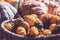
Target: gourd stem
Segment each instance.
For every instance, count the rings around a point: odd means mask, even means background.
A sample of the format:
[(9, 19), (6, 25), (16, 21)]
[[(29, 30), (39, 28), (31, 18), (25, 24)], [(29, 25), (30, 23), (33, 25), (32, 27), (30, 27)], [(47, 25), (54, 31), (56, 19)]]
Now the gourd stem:
[(19, 15), (18, 15), (20, 20), (24, 21), (24, 19)]

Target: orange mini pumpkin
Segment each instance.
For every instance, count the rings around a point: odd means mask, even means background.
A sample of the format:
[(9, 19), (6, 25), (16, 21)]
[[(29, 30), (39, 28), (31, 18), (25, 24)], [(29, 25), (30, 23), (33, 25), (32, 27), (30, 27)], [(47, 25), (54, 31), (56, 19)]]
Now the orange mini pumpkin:
[(24, 27), (19, 26), (18, 28), (17, 26), (16, 33), (22, 35), (27, 35), (26, 31)]
[(44, 35), (50, 35), (52, 33), (49, 29), (45, 29), (43, 32)]
[(51, 14), (46, 14), (48, 13), (41, 15), (39, 19), (44, 22), (48, 22), (46, 21), (48, 20), (51, 18)]
[(38, 28), (34, 26), (32, 26), (29, 31), (29, 34), (33, 36), (38, 36), (39, 34)]
[(56, 26), (55, 22), (53, 25), (52, 23), (49, 27), (49, 28), (51, 31), (55, 30)]
[(31, 26), (27, 23), (29, 22), (24, 21), (23, 20), (22, 25), (27, 31), (30, 27)]
[(3, 0), (5, 1), (11, 4), (12, 4), (14, 0)]
[(37, 20), (37, 18), (32, 15), (27, 15), (26, 14), (25, 19), (30, 25), (31, 26), (33, 26)]
[(9, 29), (7, 30), (11, 31), (13, 26), (12, 25), (11, 23), (5, 23), (5, 25), (4, 25), (6, 29)]
[(59, 20), (59, 16), (53, 15), (52, 16), (50, 20), (50, 23), (57, 23)]

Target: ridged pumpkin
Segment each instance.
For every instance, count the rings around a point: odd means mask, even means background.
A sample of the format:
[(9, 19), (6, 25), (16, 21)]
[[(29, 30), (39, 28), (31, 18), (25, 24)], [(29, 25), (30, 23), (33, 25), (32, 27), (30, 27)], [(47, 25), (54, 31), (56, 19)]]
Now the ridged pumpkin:
[(55, 30), (57, 26), (56, 26), (55, 22), (53, 25), (52, 23), (49, 27), (49, 30), (53, 31), (54, 30)]
[(35, 21), (36, 23), (38, 18), (35, 18), (37, 17), (33, 14), (34, 15), (27, 15), (26, 14), (25, 19), (32, 27), (35, 23)]
[(38, 36), (39, 34), (38, 28), (34, 26), (32, 26), (29, 31), (29, 34), (32, 36)]
[(44, 35), (51, 35), (52, 32), (48, 29), (45, 29), (43, 32)]

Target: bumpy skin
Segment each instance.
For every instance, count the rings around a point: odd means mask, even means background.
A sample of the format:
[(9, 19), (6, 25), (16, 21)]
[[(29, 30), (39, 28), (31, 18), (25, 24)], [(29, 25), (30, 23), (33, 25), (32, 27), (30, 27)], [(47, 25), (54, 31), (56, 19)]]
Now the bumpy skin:
[(17, 34), (23, 35), (27, 35), (26, 31), (24, 27), (19, 26), (16, 31)]
[(48, 13), (52, 14), (56, 14), (54, 13), (58, 12), (57, 15), (60, 16), (60, 6), (59, 8), (60, 5), (59, 0), (57, 0), (54, 2), (55, 1), (51, 1), (47, 0), (49, 1), (45, 0), (44, 1), (44, 3), (47, 5), (48, 9)]
[[(37, 14), (39, 16), (45, 13), (55, 14), (56, 10), (58, 13), (60, 13), (59, 10), (60, 12), (59, 7), (60, 9), (59, 4), (58, 2), (51, 1), (47, 0), (49, 1), (45, 0), (41, 1), (42, 0), (38, 1), (28, 1), (24, 2), (24, 4), (22, 6), (22, 16), (34, 13), (35, 14)], [(57, 14), (59, 15), (60, 15), (60, 14)]]
[(31, 2), (27, 1), (22, 5), (22, 11), (23, 11), (22, 15), (24, 16), (25, 15), (32, 14), (33, 13), (38, 15), (39, 16), (42, 14), (47, 13), (48, 8), (47, 7), (44, 3), (37, 1), (32, 2), (34, 1)]
[(0, 5), (0, 11), (1, 19), (3, 20), (7, 19), (11, 19), (14, 18), (15, 14), (16, 16), (17, 11), (13, 6), (6, 2), (1, 2)]
[(47, 5), (49, 9), (48, 12), (48, 13), (52, 14), (56, 11), (54, 10), (58, 11), (55, 9), (59, 8), (59, 5), (55, 2), (51, 1), (50, 0), (48, 5)]
[(38, 36), (39, 35), (39, 31), (38, 31), (37, 27), (34, 26), (30, 28), (29, 33), (31, 36)]

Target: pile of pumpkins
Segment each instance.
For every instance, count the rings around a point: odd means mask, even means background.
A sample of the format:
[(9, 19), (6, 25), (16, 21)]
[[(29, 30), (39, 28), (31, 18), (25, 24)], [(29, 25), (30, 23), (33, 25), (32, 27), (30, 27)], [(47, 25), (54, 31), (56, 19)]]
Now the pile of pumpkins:
[(56, 15), (49, 14), (45, 14), (41, 15), (38, 19), (38, 16), (34, 14), (30, 14), (32, 15), (28, 15), (24, 16), (24, 19), (23, 19), (20, 17), (19, 17), (14, 21), (10, 21), (6, 23), (4, 24), (6, 25), (4, 25), (6, 29), (20, 35), (28, 36), (26, 35), (33, 36), (37, 36), (41, 35), (39, 36), (44, 35), (48, 35), (60, 33), (60, 17)]

